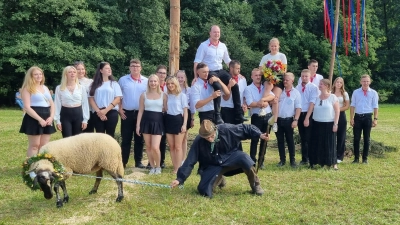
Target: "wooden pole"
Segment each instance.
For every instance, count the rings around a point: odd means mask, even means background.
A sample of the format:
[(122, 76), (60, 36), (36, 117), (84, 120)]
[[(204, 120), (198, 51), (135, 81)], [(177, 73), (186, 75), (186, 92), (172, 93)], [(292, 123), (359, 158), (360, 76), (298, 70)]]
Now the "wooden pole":
[(337, 42), (338, 24), (339, 18), (340, 4), (340, 0), (336, 0), (335, 20), (334, 25), (334, 31), (332, 45), (332, 53), (331, 58), (329, 75), (329, 79), (331, 82), (332, 84), (334, 65), (335, 65), (336, 47)]
[(170, 75), (174, 75), (179, 68), (180, 50), (180, 0), (170, 0), (170, 36), (169, 57), (169, 65)]

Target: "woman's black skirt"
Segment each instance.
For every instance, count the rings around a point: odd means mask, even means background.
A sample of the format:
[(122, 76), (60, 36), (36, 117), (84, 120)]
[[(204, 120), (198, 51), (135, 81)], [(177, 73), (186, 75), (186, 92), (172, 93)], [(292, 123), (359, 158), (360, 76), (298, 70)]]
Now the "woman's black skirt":
[(183, 116), (180, 114), (176, 115), (172, 115), (166, 114), (165, 119), (165, 133), (170, 134), (177, 134), (181, 133), (181, 129), (183, 124)]
[[(26, 113), (23, 118), (21, 127), (19, 133), (24, 133), (28, 135), (37, 135), (48, 134), (52, 134), (56, 132), (54, 125), (54, 122), (50, 125), (43, 127), (40, 125), (39, 121), (38, 121), (30, 116)], [(45, 120), (49, 117), (50, 117), (50, 107), (39, 107), (31, 106), (31, 107), (41, 118)]]
[(310, 160), (310, 164), (314, 165), (317, 164), (324, 166), (326, 165), (329, 166), (335, 165), (337, 163), (336, 140), (336, 133), (332, 131), (333, 127), (333, 122), (321, 122), (313, 121), (312, 134), (310, 153), (309, 156)]
[(146, 111), (146, 109), (143, 113), (140, 125), (140, 133), (146, 134), (159, 135), (163, 135), (164, 133), (164, 122), (163, 118), (164, 116), (162, 112)]
[(188, 108), (187, 112), (188, 110), (187, 124), (186, 130), (187, 129), (188, 131), (191, 127), (192, 117), (191, 112)]

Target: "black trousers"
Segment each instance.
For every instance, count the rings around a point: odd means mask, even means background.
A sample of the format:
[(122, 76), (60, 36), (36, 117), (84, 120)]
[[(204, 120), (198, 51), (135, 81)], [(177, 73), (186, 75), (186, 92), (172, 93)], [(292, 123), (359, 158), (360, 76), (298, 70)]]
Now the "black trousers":
[[(239, 88), (238, 83), (231, 88), (231, 93), (235, 111), (234, 110), (235, 114), (242, 114), (243, 112), (241, 105)], [(230, 80), (232, 77), (228, 72), (222, 69), (221, 70), (215, 71), (214, 71), (222, 82), (226, 85), (228, 85)], [(221, 97), (218, 97), (213, 100), (214, 102), (214, 110), (220, 112)], [(217, 81), (210, 85), (212, 86), (214, 90), (222, 90), (221, 86)], [(210, 74), (209, 75), (207, 79), (209, 79), (214, 75)]]
[(97, 117), (96, 113), (94, 111), (94, 113), (90, 111), (89, 114), (90, 116), (87, 124), (87, 128), (81, 132), (88, 133), (93, 133), (95, 131), (95, 127), (94, 125), (95, 121), (95, 117)]
[(241, 124), (236, 120), (235, 119), (235, 110), (234, 108), (222, 107), (221, 108), (221, 116), (225, 124), (226, 123), (235, 124)]
[[(269, 113), (265, 116), (260, 117), (258, 114), (253, 114), (251, 117), (251, 124), (257, 126), (255, 127), (259, 128), (262, 133), (266, 133), (265, 132), (269, 133), (271, 129), (270, 127), (267, 131), (268, 121), (272, 115), (273, 114)], [(260, 141), (260, 146), (259, 151), (258, 157), (261, 158), (262, 158), (261, 151), (261, 149), (265, 142), (265, 140), (261, 140), (261, 142), (259, 137), (255, 138), (253, 138), (251, 139), (250, 148), (250, 156), (252, 160), (256, 163), (257, 157), (256, 159), (257, 151), (257, 146), (259, 142)], [(265, 154), (267, 152), (264, 152), (264, 156)], [(264, 162), (260, 162), (261, 164)]]
[(62, 128), (62, 134), (63, 138), (79, 134), (82, 132), (82, 127), (83, 115), (82, 106), (71, 108), (66, 107), (62, 106), (60, 113), (60, 120)]
[(277, 126), (278, 124), (278, 132), (275, 133), (277, 138), (280, 161), (285, 163), (286, 162), (286, 158), (285, 145), (284, 141), (286, 138), (286, 141), (288, 148), (290, 160), (291, 163), (296, 161), (295, 160), (295, 156), (294, 141), (293, 136), (294, 132), (292, 127), (291, 127), (293, 120), (293, 118), (279, 118), (278, 116)]
[(300, 161), (307, 162), (309, 161), (309, 151), (312, 133), (312, 126), (313, 122), (312, 117), (312, 113), (309, 120), (309, 126), (307, 127), (304, 126), (304, 122), (307, 112), (301, 112), (300, 116), (298, 120), (298, 127), (299, 133), (301, 140), (301, 148), (302, 160)]
[(347, 129), (347, 124), (346, 115), (344, 111), (340, 112), (338, 124), (338, 129), (336, 134), (337, 136), (337, 159), (343, 161), (345, 150), (346, 133)]
[(201, 124), (203, 120), (210, 120), (214, 122), (215, 124), (214, 117), (214, 111), (212, 110), (210, 111), (200, 112), (198, 113), (200, 121), (200, 125)]
[(105, 133), (113, 137), (114, 137), (115, 131), (118, 121), (118, 114), (117, 110), (111, 110), (106, 114), (107, 120), (103, 121), (96, 115), (95, 120), (95, 126), (96, 132), (101, 133)]
[(353, 133), (354, 137), (354, 153), (355, 159), (359, 159), (360, 143), (361, 137), (361, 133), (363, 133), (364, 144), (363, 149), (362, 159), (364, 160), (368, 158), (369, 151), (370, 145), (370, 134), (372, 126), (372, 113), (368, 114), (355, 114), (354, 121)]
[(121, 119), (121, 135), (122, 141), (121, 145), (122, 157), (123, 165), (126, 165), (128, 163), (130, 154), (131, 148), (132, 139), (134, 139), (134, 156), (135, 164), (140, 164), (143, 157), (143, 149), (144, 143), (143, 136), (138, 136), (135, 131), (136, 131), (137, 120), (138, 110), (124, 110), (125, 112), (126, 118), (125, 120)]
[(166, 135), (165, 132), (162, 136), (160, 143), (160, 163), (159, 165), (163, 164), (165, 162), (166, 148)]

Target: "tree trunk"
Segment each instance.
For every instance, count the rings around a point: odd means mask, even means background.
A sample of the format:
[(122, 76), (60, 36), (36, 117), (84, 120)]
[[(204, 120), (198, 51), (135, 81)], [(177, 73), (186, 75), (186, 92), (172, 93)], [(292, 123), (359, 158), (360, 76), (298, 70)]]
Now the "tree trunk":
[(174, 75), (179, 68), (179, 62), (180, 56), (179, 58), (180, 48), (180, 0), (170, 0), (170, 36), (169, 57), (169, 65), (170, 75)]

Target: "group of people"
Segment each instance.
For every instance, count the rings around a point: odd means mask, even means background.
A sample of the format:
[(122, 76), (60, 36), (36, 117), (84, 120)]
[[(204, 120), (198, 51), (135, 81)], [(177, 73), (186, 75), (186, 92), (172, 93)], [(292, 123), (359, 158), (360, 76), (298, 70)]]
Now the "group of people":
[[(87, 77), (84, 64), (80, 61), (64, 69), (60, 85), (56, 89), (54, 103), (49, 90), (44, 84), (44, 73), (39, 67), (32, 67), (27, 71), (21, 93), (26, 112), (19, 132), (27, 134), (29, 143), (27, 156), (35, 155), (43, 144), (47, 143), (55, 129), (53, 118), (64, 138), (84, 132), (102, 132), (114, 136), (119, 117), (121, 118), (122, 158), (124, 167), (128, 164), (133, 138), (135, 167), (149, 169), (149, 174), (160, 174), (165, 165), (165, 147), (168, 140), (174, 172), (178, 176), (171, 184), (172, 188), (183, 183), (189, 176), (195, 164), (199, 161), (199, 172), (201, 179), (198, 189), (201, 194), (210, 197), (217, 186), (222, 187), (226, 184), (224, 177), (243, 172), (247, 175), (253, 193), (259, 195), (264, 194), (254, 167), (257, 158), (264, 158), (257, 149), (261, 138), (260, 147), (269, 139), (270, 128), (274, 131), (277, 137), (280, 160), (278, 167), (286, 164), (285, 139), (289, 150), (290, 165), (296, 168), (293, 134), (294, 128), (298, 127), (302, 144), (302, 159), (300, 164), (308, 164), (312, 169), (315, 165), (328, 166), (337, 169), (337, 164), (343, 160), (346, 129), (346, 117), (345, 112), (350, 106), (351, 124), (354, 128), (355, 163), (359, 161), (359, 145), (362, 130), (364, 135), (363, 163), (367, 163), (369, 144), (369, 134), (372, 126), (376, 126), (378, 114), (378, 94), (369, 87), (370, 79), (369, 75), (363, 75), (361, 79), (362, 87), (353, 92), (351, 104), (342, 78), (336, 78), (332, 89), (330, 81), (317, 74), (318, 62), (311, 60), (307, 69), (303, 70), (297, 86), (293, 85), (295, 78), (294, 74), (286, 71), (287, 60), (285, 55), (279, 52), (279, 40), (275, 38), (271, 39), (269, 46), (270, 53), (263, 57), (258, 68), (253, 69), (251, 75), (252, 83), (247, 85), (246, 78), (240, 74), (240, 61), (230, 59), (226, 45), (220, 41), (220, 28), (215, 25), (210, 28), (210, 37), (198, 47), (194, 62), (194, 80), (188, 88), (186, 73), (181, 69), (175, 74), (167, 77), (167, 66), (159, 65), (154, 73), (147, 77), (141, 74), (141, 62), (137, 59), (131, 59), (129, 66), (130, 73), (116, 81), (113, 76), (110, 64), (106, 62), (100, 63), (92, 80)], [(280, 61), (284, 66), (282, 82), (273, 82), (263, 77), (263, 65), (270, 60)], [(187, 154), (187, 130), (194, 126), (196, 111), (201, 123), (199, 133)], [(250, 156), (243, 152), (241, 140), (251, 139)], [(144, 143), (149, 161), (147, 166), (142, 164)], [(247, 120), (244, 116), (249, 107), (251, 116), (251, 125), (242, 124)], [(229, 71), (223, 70), (222, 61), (227, 64)]]

